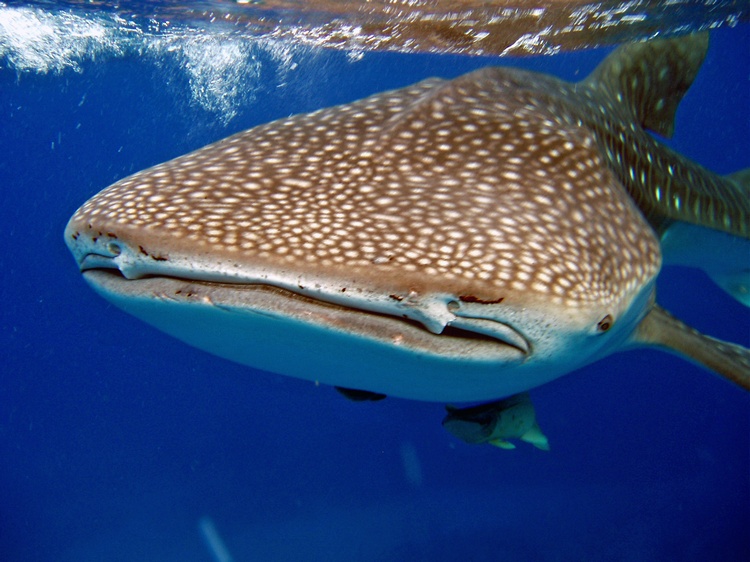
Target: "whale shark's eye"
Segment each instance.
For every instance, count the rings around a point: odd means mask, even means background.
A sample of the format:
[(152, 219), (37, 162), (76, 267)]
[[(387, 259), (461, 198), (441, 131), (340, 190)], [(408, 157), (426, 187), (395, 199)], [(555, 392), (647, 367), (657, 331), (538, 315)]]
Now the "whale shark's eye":
[(120, 245), (114, 242), (110, 242), (107, 246), (107, 250), (115, 256), (116, 256), (120, 255), (121, 251), (121, 249)]
[(597, 326), (598, 332), (605, 332), (609, 330), (614, 322), (614, 320), (612, 316), (608, 314), (598, 322)]

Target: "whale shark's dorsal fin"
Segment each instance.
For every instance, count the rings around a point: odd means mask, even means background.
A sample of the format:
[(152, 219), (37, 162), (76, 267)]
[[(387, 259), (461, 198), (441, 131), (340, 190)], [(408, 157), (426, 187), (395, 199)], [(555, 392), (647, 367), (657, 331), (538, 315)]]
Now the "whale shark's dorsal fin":
[(705, 32), (691, 36), (657, 40), (620, 47), (609, 56), (584, 80), (578, 84), (578, 91), (591, 101), (587, 105), (601, 116), (593, 119), (599, 145), (609, 164), (658, 235), (662, 235), (676, 222), (683, 222), (750, 239), (750, 199), (737, 181), (715, 174), (655, 141), (646, 130), (668, 137), (673, 133), (676, 109), (695, 77), (708, 50), (708, 37)]
[(682, 322), (660, 307), (655, 304), (640, 323), (632, 338), (634, 343), (646, 346), (654, 346), (690, 359), (745, 389), (750, 391), (750, 350), (738, 345), (722, 341), (705, 335)]
[(694, 80), (707, 53), (709, 38), (706, 32), (672, 40), (652, 41), (624, 45), (604, 60), (585, 81), (590, 86), (608, 91), (611, 97), (626, 105), (630, 113), (641, 126), (668, 138), (673, 135), (675, 113), (680, 102)]

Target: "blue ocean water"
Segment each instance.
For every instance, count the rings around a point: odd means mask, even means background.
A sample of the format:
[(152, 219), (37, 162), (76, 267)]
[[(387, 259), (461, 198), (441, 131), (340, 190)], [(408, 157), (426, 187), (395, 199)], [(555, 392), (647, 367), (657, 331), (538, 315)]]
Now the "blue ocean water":
[[(549, 454), (522, 444), (514, 451), (462, 444), (442, 429), (443, 405), (391, 399), (376, 403), (351, 403), (329, 388), (231, 364), (177, 342), (106, 304), (84, 284), (61, 238), (66, 220), (85, 199), (119, 178), (245, 128), (277, 118), (351, 100), (435, 75), (451, 77), (488, 64), (516, 64), (574, 79), (584, 77), (608, 51), (601, 50), (521, 60), (371, 53), (358, 57), (335, 51), (260, 49), (242, 57), (204, 42), (197, 51), (141, 50), (67, 58), (58, 71), (20, 62), (17, 51), (7, 51), (0, 65), (0, 237), (2, 374), (0, 378), (0, 561), (49, 561), (220, 560), (205, 538), (215, 528), (233, 560), (750, 560), (750, 397), (741, 390), (678, 358), (649, 350), (619, 354), (532, 391), (539, 420), (552, 445)], [(711, 169), (725, 174), (750, 165), (750, 27), (716, 30), (707, 62), (680, 108), (673, 147)], [(750, 312), (713, 286), (701, 272), (670, 267), (661, 274), (658, 291), (663, 306), (708, 334), (747, 345), (750, 341)], [(228, 56), (228, 64), (214, 67), (200, 53)]]

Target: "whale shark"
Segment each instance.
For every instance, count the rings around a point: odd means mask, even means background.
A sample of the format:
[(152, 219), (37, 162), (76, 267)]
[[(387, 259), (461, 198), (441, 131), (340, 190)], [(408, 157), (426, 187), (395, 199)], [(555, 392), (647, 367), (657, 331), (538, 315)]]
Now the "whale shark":
[[(708, 43), (706, 34), (627, 45), (613, 52), (583, 81), (572, 83), (547, 75), (507, 67), (487, 67), (451, 80), (432, 78), (401, 89), (263, 124), (120, 180), (85, 202), (70, 219), (63, 236), (84, 278), (97, 293), (124, 310), (193, 346), (248, 366), (377, 396), (384, 395), (438, 402), (490, 401), (524, 392), (619, 351), (654, 346), (691, 360), (750, 390), (750, 351), (741, 345), (712, 338), (679, 321), (656, 304), (655, 279), (668, 256), (703, 267), (701, 256), (690, 256), (690, 244), (705, 230), (724, 243), (748, 249), (750, 204), (743, 181), (716, 175), (668, 148), (651, 134), (671, 135), (677, 107), (703, 62)], [(747, 262), (737, 263), (741, 250), (708, 265), (718, 279), (732, 279), (727, 289), (740, 299)]]

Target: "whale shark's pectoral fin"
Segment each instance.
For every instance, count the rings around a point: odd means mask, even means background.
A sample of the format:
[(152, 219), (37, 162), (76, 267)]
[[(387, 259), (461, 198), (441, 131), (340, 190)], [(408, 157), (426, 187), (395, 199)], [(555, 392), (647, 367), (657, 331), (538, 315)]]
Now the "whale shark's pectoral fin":
[(718, 230), (684, 222), (676, 221), (668, 226), (661, 236), (664, 265), (679, 265), (701, 269), (721, 288), (738, 301), (750, 308), (750, 239), (732, 235)]
[[(750, 307), (750, 238), (728, 237), (723, 233), (712, 232), (709, 236), (703, 236), (703, 244), (711, 244), (714, 255), (708, 254), (700, 256), (708, 266), (702, 267), (716, 284), (737, 300), (746, 306)], [(726, 176), (743, 193), (746, 200), (750, 200), (750, 167)]]
[(676, 318), (655, 304), (638, 326), (633, 336), (633, 343), (648, 346), (655, 346), (690, 359), (745, 389), (750, 391), (750, 350), (740, 345), (726, 342), (704, 335)]
[(721, 273), (709, 274), (712, 280), (720, 287), (730, 295), (745, 306), (750, 307), (750, 268), (746, 268)]
[[(733, 267), (726, 267), (719, 271), (708, 271), (708, 273), (716, 283), (736, 299), (741, 302), (746, 306), (750, 307), (750, 251), (746, 247), (750, 245), (747, 238), (735, 243), (737, 247), (744, 242), (745, 248), (741, 258), (737, 261)], [(725, 176), (731, 181), (744, 193), (746, 199), (750, 199), (750, 167)]]

